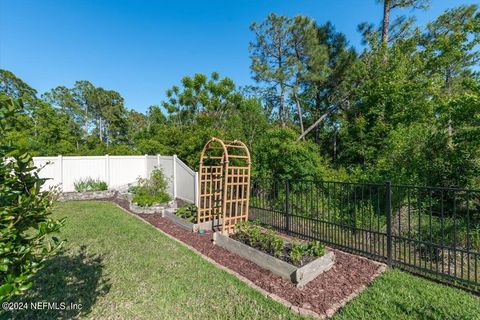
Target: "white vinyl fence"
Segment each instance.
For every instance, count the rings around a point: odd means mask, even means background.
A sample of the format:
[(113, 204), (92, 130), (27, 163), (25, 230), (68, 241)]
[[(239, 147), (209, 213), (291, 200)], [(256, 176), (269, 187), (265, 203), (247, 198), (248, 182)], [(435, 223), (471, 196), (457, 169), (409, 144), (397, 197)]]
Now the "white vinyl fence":
[(140, 156), (60, 156), (54, 157), (34, 157), (33, 160), (36, 167), (43, 167), (40, 173), (40, 177), (50, 179), (45, 183), (44, 188), (56, 185), (60, 186), (63, 192), (69, 192), (74, 191), (74, 183), (81, 179), (90, 178), (104, 180), (108, 185), (109, 189), (116, 189), (136, 181), (139, 177), (144, 178), (148, 178), (155, 167), (159, 167), (163, 169), (165, 176), (169, 179), (168, 192), (175, 198), (181, 199), (189, 202), (196, 203), (197, 197), (197, 178), (198, 174), (192, 170), (175, 155), (171, 156), (163, 156), (159, 155), (153, 156), (148, 155)]

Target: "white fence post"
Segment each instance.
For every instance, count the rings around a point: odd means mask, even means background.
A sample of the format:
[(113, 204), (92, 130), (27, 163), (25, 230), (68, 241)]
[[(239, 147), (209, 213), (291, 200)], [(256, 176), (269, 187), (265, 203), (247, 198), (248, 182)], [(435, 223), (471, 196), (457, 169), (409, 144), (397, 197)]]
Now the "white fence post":
[(173, 162), (173, 196), (175, 200), (177, 196), (177, 194), (176, 172), (177, 158), (176, 154), (175, 153), (172, 158)]
[(160, 154), (157, 154), (157, 167), (160, 168)]
[(63, 159), (62, 155), (58, 155), (58, 170), (59, 184), (61, 185), (62, 191), (63, 189)]
[(110, 188), (110, 165), (109, 156), (107, 153), (105, 156), (105, 177), (108, 188)]
[(148, 179), (149, 178), (148, 171), (148, 154), (145, 154), (144, 157), (144, 175), (145, 179)]
[(198, 200), (199, 194), (199, 185), (198, 172), (195, 172), (194, 189), (194, 202), (197, 207), (198, 207), (199, 203), (199, 198)]

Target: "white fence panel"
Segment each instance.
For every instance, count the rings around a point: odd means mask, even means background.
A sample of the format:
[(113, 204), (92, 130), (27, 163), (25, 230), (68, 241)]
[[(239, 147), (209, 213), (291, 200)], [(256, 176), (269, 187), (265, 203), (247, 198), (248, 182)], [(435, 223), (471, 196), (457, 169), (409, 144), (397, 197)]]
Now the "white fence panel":
[(173, 167), (173, 157), (171, 156), (157, 156), (157, 165), (162, 168), (165, 175), (169, 182), (168, 185), (168, 193), (173, 196), (175, 197), (174, 190), (174, 186), (175, 180), (174, 182)]
[(39, 168), (43, 167), (39, 173), (39, 176), (42, 178), (48, 179), (42, 187), (43, 190), (47, 190), (51, 187), (55, 186), (60, 182), (54, 180), (50, 178), (60, 177), (61, 172), (59, 172), (60, 168), (59, 161), (59, 157), (34, 157), (34, 164)]
[(145, 156), (109, 156), (109, 188), (115, 189), (122, 186), (135, 182), (139, 177), (145, 178)]
[(146, 155), (142, 156), (111, 156), (107, 155), (103, 156), (33, 157), (34, 164), (38, 167), (45, 167), (39, 172), (40, 177), (49, 179), (43, 187), (44, 190), (49, 188), (50, 186), (59, 185), (64, 193), (74, 191), (74, 183), (81, 179), (89, 178), (99, 179), (107, 182), (109, 188), (114, 189), (124, 186), (130, 183), (134, 183), (139, 177), (148, 178), (155, 167), (161, 167), (169, 181), (167, 191), (173, 196), (191, 202), (196, 202), (197, 187), (197, 181), (196, 174), (179, 159), (175, 156), (150, 156)]
[(176, 197), (183, 200), (196, 203), (196, 176), (195, 172), (188, 167), (188, 166), (175, 156), (174, 155), (174, 160), (176, 164), (175, 176), (176, 188)]
[(102, 156), (92, 156), (90, 157), (63, 157), (62, 174), (63, 178), (62, 183), (62, 187), (64, 191), (74, 191), (74, 183), (81, 179), (89, 178), (98, 179), (103, 181), (107, 181), (106, 169), (106, 158)]

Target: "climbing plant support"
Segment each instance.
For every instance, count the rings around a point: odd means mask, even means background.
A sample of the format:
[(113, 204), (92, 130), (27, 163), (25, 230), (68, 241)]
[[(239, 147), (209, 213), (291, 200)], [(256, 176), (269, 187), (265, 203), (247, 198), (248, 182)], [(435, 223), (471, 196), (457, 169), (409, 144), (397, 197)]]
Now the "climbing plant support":
[(239, 222), (248, 220), (249, 199), (250, 189), (250, 176), (251, 162), (249, 150), (243, 142), (237, 140), (231, 141), (226, 141), (216, 138), (212, 138), (204, 147), (200, 158), (199, 175), (198, 215), (196, 223), (201, 223), (211, 221), (225, 234), (230, 234), (234, 232), (235, 224)]

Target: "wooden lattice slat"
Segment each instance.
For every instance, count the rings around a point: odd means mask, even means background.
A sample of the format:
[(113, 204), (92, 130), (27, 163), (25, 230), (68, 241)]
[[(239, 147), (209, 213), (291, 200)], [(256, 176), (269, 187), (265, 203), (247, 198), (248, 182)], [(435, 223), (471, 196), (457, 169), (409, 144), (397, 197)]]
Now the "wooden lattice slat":
[(250, 172), (251, 166), (249, 149), (242, 142), (238, 141), (223, 141), (213, 137), (205, 146), (201, 155), (199, 173), (199, 186), (198, 213), (197, 222), (218, 221), (222, 233), (229, 234), (234, 233), (236, 223), (248, 220), (248, 210), (250, 187)]

